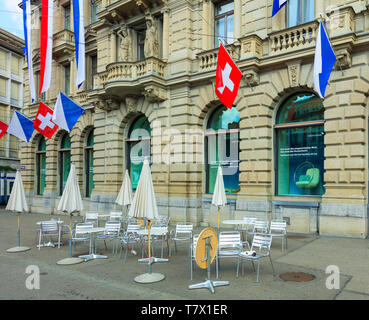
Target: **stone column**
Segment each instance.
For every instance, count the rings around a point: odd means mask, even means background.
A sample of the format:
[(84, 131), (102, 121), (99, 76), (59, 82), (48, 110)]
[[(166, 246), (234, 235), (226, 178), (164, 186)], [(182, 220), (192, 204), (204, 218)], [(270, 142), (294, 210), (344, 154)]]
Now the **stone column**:
[(169, 9), (170, 8), (166, 7), (162, 10), (163, 16), (163, 59), (168, 59), (169, 55)]
[(114, 31), (112, 31), (112, 33), (110, 35), (110, 63), (112, 63), (116, 62), (116, 56), (117, 48), (116, 39), (116, 35)]
[(242, 11), (241, 0), (234, 0), (234, 38), (232, 42), (235, 42), (239, 40), (236, 40), (240, 37), (241, 33), (241, 27)]
[(209, 17), (208, 15), (210, 7), (209, 2), (208, 0), (203, 0), (202, 15), (203, 13), (202, 26), (202, 32), (204, 35), (202, 38), (202, 46), (204, 50), (208, 50), (209, 48), (208, 43), (209, 43), (207, 34), (209, 33), (208, 22), (209, 24), (208, 17)]

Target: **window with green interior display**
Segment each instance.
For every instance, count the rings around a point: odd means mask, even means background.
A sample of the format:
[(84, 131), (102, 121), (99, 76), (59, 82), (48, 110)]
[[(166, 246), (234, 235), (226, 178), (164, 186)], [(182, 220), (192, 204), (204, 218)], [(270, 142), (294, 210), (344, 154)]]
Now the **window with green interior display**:
[(148, 119), (144, 116), (140, 116), (133, 122), (130, 128), (128, 136), (126, 140), (127, 146), (127, 157), (128, 161), (127, 165), (129, 172), (131, 180), (132, 189), (135, 190), (137, 187), (145, 157), (150, 161), (150, 156), (151, 130), (150, 125)]
[(321, 99), (312, 93), (298, 93), (287, 99), (280, 109), (277, 116), (276, 132), (277, 138), (277, 195), (310, 196), (321, 196), (325, 193), (324, 184), (324, 111)]
[(43, 195), (46, 183), (46, 143), (45, 138), (42, 137), (39, 141), (38, 144), (36, 155), (36, 161), (37, 181), (37, 195)]
[(87, 138), (85, 149), (85, 193), (86, 197), (90, 197), (91, 195), (91, 191), (92, 191), (94, 187), (93, 176), (93, 155), (94, 137), (93, 130), (91, 130)]
[(240, 191), (239, 174), (239, 122), (240, 120), (239, 113), (235, 107), (229, 109), (224, 106), (221, 106), (212, 113), (207, 124), (207, 129), (205, 134), (206, 162), (206, 193), (213, 193), (219, 164), (222, 167), (225, 191), (228, 193), (236, 193)]
[(70, 139), (69, 134), (64, 134), (61, 140), (59, 152), (59, 195), (62, 195), (64, 189), (67, 181), (70, 169), (71, 163), (71, 143)]

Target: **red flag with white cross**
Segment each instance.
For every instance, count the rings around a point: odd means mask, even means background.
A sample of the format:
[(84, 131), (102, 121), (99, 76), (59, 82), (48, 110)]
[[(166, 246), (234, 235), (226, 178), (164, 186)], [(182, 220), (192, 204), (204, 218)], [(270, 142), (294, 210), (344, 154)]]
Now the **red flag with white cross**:
[(8, 127), (9, 126), (5, 123), (0, 121), (0, 139), (2, 138), (7, 131)]
[(222, 103), (227, 107), (231, 109), (234, 101), (237, 95), (242, 75), (241, 71), (238, 68), (222, 44), (220, 44), (217, 61), (216, 77), (215, 90), (216, 94)]
[(56, 125), (52, 120), (53, 112), (54, 111), (40, 101), (40, 103), (39, 108), (33, 125), (34, 129), (46, 137), (50, 139), (58, 129), (58, 125)]

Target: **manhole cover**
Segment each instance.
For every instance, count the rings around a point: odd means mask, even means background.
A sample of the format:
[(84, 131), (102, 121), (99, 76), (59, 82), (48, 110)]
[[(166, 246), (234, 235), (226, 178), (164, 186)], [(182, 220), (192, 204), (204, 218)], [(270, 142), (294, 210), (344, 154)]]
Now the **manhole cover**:
[(307, 282), (311, 281), (315, 279), (315, 276), (311, 274), (300, 272), (286, 272), (288, 273), (281, 274), (279, 277), (283, 280), (287, 281), (300, 282)]
[(290, 239), (305, 239), (306, 237), (307, 236), (297, 235), (288, 235), (287, 238)]

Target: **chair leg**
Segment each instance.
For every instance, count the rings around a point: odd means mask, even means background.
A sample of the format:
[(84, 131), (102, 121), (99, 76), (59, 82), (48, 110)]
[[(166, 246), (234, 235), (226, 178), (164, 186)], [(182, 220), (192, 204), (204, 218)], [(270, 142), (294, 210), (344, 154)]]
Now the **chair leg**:
[(237, 269), (236, 274), (236, 278), (238, 278), (239, 272), (240, 258), (240, 256), (238, 256), (237, 267), (236, 271)]
[(271, 257), (270, 253), (269, 252), (269, 257), (272, 268), (273, 273), (273, 277), (275, 277), (275, 272)]
[(260, 259), (258, 259), (257, 275), (256, 282), (258, 283), (259, 282), (259, 278), (260, 266)]
[(41, 241), (42, 236), (42, 232), (40, 229), (39, 238), (39, 243), (38, 248), (40, 251)]

